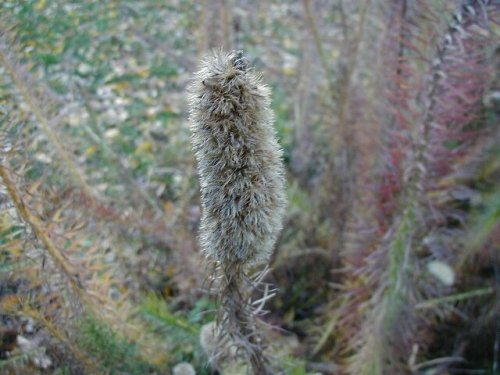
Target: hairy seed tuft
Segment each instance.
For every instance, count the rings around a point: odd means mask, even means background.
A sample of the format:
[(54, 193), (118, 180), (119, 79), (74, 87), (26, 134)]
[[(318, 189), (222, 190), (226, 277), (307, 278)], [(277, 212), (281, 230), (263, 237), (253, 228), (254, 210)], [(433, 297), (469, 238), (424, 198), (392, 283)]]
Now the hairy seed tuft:
[(192, 132), (192, 144), (196, 155), (200, 180), (203, 212), (200, 227), (200, 245), (207, 256), (224, 264), (251, 264), (268, 261), (281, 226), (286, 204), (284, 168), (282, 161), (282, 151), (278, 144), (273, 126), (273, 116), (270, 106), (271, 91), (252, 70), (240, 51), (227, 53), (216, 51), (204, 59), (189, 89), (190, 111), (190, 124)]

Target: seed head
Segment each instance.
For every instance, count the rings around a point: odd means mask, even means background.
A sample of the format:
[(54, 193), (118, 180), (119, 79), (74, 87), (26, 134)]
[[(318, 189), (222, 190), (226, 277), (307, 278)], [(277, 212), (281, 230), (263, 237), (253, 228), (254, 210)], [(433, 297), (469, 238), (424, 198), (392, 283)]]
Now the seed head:
[(282, 161), (282, 151), (278, 144), (273, 126), (273, 116), (270, 106), (270, 89), (261, 82), (261, 78), (252, 71), (242, 53), (216, 51), (204, 59), (189, 89), (190, 97), (190, 124), (192, 132), (192, 144), (196, 155), (201, 188), (202, 214), (200, 229), (200, 245), (207, 256), (226, 265), (237, 264), (251, 264), (268, 260), (281, 227), (286, 203), (284, 169)]

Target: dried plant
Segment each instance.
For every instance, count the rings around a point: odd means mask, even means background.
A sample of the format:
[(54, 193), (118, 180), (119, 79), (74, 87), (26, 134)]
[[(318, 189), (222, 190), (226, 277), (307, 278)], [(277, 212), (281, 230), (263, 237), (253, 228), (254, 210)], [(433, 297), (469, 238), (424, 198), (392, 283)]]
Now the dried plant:
[[(389, 99), (395, 106), (388, 131), (390, 146), (387, 150), (387, 171), (378, 183), (371, 182), (380, 188), (378, 196), (372, 196), (371, 204), (379, 204), (378, 216), (370, 218), (378, 224), (366, 233), (366, 237), (356, 236), (357, 246), (348, 247), (344, 255), (349, 277), (350, 301), (342, 304), (340, 324), (357, 332), (350, 340), (352, 355), (348, 372), (354, 374), (407, 373), (421, 367), (416, 363), (429, 344), (429, 337), (421, 333), (432, 327), (436, 316), (443, 317), (443, 310), (437, 307), (429, 311), (414, 309), (421, 301), (448, 293), (451, 289), (427, 275), (429, 263), (438, 260), (451, 265), (454, 258), (452, 249), (441, 248), (441, 253), (428, 254), (432, 234), (442, 230), (443, 222), (438, 219), (440, 210), (447, 216), (445, 207), (438, 208), (433, 197), (444, 193), (450, 186), (443, 187), (442, 182), (467, 147), (484, 139), (485, 130), (471, 131), (467, 129), (480, 112), (482, 96), (487, 85), (489, 64), (483, 46), (487, 3), (472, 2), (459, 6), (450, 23), (437, 40), (424, 29), (410, 26), (409, 13), (414, 24), (439, 23), (440, 18), (423, 1), (411, 6), (394, 6), (402, 13), (397, 29), (400, 46), (395, 62), (396, 68), (390, 76), (392, 86)], [(435, 50), (429, 50), (426, 40), (434, 40)], [(450, 147), (449, 140), (454, 140), (462, 146)], [(369, 227), (365, 222), (360, 222), (358, 228)], [(358, 258), (363, 251), (365, 260)], [(429, 64), (420, 64), (421, 58)]]
[(230, 338), (249, 359), (256, 373), (267, 373), (267, 364), (255, 326), (253, 307), (247, 302), (244, 290), (248, 285), (255, 287), (255, 282), (246, 277), (249, 267), (268, 262), (278, 234), (281, 229), (285, 206), (284, 173), (281, 154), (272, 125), (269, 90), (252, 70), (241, 52), (226, 53), (217, 51), (203, 60), (201, 68), (196, 74), (190, 89), (190, 117), (193, 147), (197, 158), (201, 189), (203, 210), (200, 228), (200, 245), (206, 256), (216, 264), (216, 273), (220, 278), (219, 290), (221, 303), (221, 310), (219, 318), (219, 330), (221, 334)]

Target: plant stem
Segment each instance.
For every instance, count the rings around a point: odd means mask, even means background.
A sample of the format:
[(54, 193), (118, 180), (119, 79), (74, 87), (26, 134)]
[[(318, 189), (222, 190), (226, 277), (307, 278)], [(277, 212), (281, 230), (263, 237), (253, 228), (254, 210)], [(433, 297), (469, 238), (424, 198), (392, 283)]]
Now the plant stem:
[(241, 285), (245, 282), (244, 272), (241, 266), (223, 268), (223, 283), (222, 294), (221, 309), (219, 319), (221, 323), (219, 334), (223, 335), (227, 331), (232, 344), (236, 345), (237, 349), (242, 351), (249, 361), (255, 375), (272, 375), (273, 373), (269, 367), (269, 361), (263, 351), (262, 340), (255, 327), (255, 317), (253, 313), (251, 304), (247, 302), (246, 294), (242, 289)]
[(426, 301), (418, 303), (415, 307), (417, 309), (425, 309), (432, 308), (436, 305), (447, 303), (458, 302), (469, 298), (478, 297), (486, 295), (493, 294), (495, 289), (491, 287), (487, 287), (466, 292), (443, 297), (430, 299)]

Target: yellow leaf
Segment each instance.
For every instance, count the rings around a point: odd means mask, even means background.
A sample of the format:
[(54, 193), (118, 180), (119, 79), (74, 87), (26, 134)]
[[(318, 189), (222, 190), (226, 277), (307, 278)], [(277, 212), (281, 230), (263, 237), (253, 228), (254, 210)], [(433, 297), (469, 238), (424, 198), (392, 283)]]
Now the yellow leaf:
[(119, 82), (118, 82), (113, 85), (112, 85), (115, 90), (119, 92), (121, 92), (125, 90), (130, 87), (130, 83), (127, 81), (121, 81)]
[[(166, 266), (165, 272), (165, 276), (169, 277), (169, 278), (174, 276), (175, 275), (177, 271), (175, 266), (171, 265), (167, 267)], [(168, 286), (165, 287), (168, 288)]]
[(146, 68), (139, 69), (137, 72), (137, 76), (138, 74), (141, 78), (145, 78), (149, 77), (150, 73), (150, 71), (148, 67), (144, 67)]
[(44, 9), (45, 9), (47, 1), (45, 0), (41, 0), (37, 1), (37, 2), (34, 7), (35, 10), (40, 11)]
[(173, 203), (171, 201), (167, 201), (163, 204), (164, 210), (164, 212), (168, 215), (173, 214), (175, 208)]
[(97, 152), (97, 147), (94, 145), (92, 145), (85, 150), (84, 155), (88, 157), (92, 156), (93, 155)]
[(295, 71), (294, 67), (288, 65), (283, 67), (283, 74), (286, 76), (292, 76), (296, 74), (296, 69)]
[(17, 295), (13, 294), (9, 294), (7, 295), (6, 295), (0, 299), (0, 306), (2, 310), (8, 312), (15, 311), (19, 309), (19, 299)]
[(10, 256), (17, 259), (24, 255), (24, 249), (21, 243), (17, 243), (15, 242), (13, 243), (12, 243), (8, 250)]
[(151, 153), (152, 151), (153, 146), (151, 142), (147, 141), (144, 141), (136, 147), (135, 154), (138, 154)]
[(4, 231), (4, 230), (8, 229), (15, 224), (12, 219), (14, 217), (10, 215), (8, 211), (3, 211), (1, 215), (0, 216), (0, 231)]

